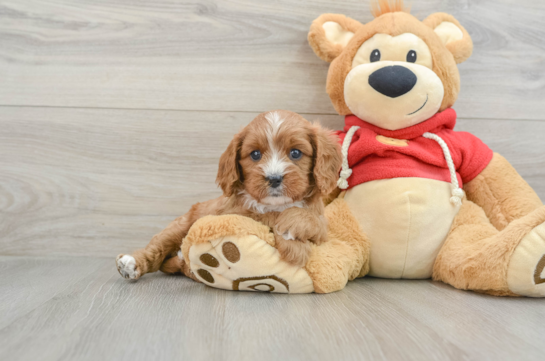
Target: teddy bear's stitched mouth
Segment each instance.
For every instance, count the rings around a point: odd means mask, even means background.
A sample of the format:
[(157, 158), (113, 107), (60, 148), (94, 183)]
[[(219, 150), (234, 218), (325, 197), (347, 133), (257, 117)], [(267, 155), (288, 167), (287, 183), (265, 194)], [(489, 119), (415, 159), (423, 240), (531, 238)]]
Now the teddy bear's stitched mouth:
[(412, 115), (416, 113), (422, 109), (427, 103), (429, 98), (427, 93), (426, 98), (426, 100), (422, 106), (415, 111), (411, 113), (407, 114), (408, 115)]
[(418, 112), (428, 104), (428, 94), (426, 94), (426, 100), (422, 106), (414, 111), (414, 112), (407, 114), (408, 115), (413, 115), (413, 114)]

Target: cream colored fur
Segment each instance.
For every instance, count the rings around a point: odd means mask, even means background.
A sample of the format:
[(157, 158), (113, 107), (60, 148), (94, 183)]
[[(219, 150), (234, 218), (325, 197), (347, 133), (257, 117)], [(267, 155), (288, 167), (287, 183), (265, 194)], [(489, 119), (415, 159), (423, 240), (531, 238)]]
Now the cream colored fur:
[[(346, 103), (352, 114), (372, 124), (388, 130), (395, 130), (405, 128), (419, 123), (430, 118), (440, 109), (444, 94), (443, 84), (438, 76), (431, 70), (425, 66), (396, 61), (385, 61), (378, 63), (369, 63), (356, 66), (348, 73), (344, 85), (344, 95)], [(418, 76), (418, 81), (410, 93), (398, 98), (392, 98), (384, 96), (373, 89), (367, 80), (374, 71), (385, 66), (397, 66), (402, 65), (409, 69)]]
[(363, 183), (346, 192), (345, 201), (371, 242), (369, 275), (374, 277), (420, 279), (431, 277), (434, 261), (444, 242), (459, 208), (449, 202), (451, 188), (448, 182), (419, 178), (394, 178)]
[(532, 297), (543, 297), (545, 293), (543, 288), (545, 287), (545, 223), (541, 223), (524, 236), (514, 251), (509, 263), (507, 273), (507, 283), (509, 290), (517, 294)]

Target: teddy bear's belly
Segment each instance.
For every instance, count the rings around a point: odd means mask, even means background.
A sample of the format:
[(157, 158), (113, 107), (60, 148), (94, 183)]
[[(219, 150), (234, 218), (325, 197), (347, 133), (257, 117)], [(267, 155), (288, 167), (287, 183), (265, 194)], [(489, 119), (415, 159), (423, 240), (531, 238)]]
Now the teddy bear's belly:
[(431, 277), (434, 261), (449, 232), (452, 222), (460, 207), (449, 202), (451, 195), (451, 185), (446, 182), (422, 178), (394, 178), (363, 183), (347, 191), (345, 200), (371, 242), (369, 275), (377, 277), (418, 279)]

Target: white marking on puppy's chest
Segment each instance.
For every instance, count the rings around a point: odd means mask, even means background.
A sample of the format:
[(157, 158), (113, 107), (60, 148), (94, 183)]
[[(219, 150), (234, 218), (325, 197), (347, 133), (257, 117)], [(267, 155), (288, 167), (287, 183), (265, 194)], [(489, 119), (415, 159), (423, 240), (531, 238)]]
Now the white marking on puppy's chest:
[[(303, 201), (291, 202), (291, 199), (284, 197), (283, 198), (290, 201), (289, 203), (279, 204), (267, 204), (259, 203), (258, 201), (245, 191), (239, 193), (244, 199), (244, 206), (245, 208), (261, 214), (272, 212), (281, 212), (287, 209), (295, 207), (300, 208), (304, 208), (308, 205)], [(269, 198), (273, 199), (277, 197), (267, 197), (263, 200)]]

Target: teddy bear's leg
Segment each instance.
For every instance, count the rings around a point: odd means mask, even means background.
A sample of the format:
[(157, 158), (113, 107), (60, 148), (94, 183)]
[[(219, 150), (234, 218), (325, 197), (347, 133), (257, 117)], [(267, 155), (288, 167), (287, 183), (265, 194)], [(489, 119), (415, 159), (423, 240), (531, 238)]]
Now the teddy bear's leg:
[(469, 200), (475, 203), (482, 208), (492, 224), (499, 230), (503, 230), (508, 224), (517, 219), (522, 218), (543, 205), (538, 196), (528, 184), (517, 172), (507, 160), (499, 154), (495, 153), (489, 165), (476, 177), (471, 181), (464, 185), (464, 190)]
[(521, 218), (513, 221), (501, 231), (492, 225), (483, 209), (471, 201), (464, 201), (462, 206), (452, 225), (450, 232), (435, 262), (433, 272), (433, 279), (442, 281), (460, 289), (466, 289), (495, 295), (514, 296), (519, 295), (537, 297), (545, 297), (545, 277), (543, 270), (545, 266), (545, 207), (541, 207)]
[[(305, 267), (298, 267), (282, 260), (278, 251), (275, 247), (275, 239), (269, 228), (251, 219), (237, 215), (208, 216), (200, 219), (192, 226), (182, 245), (182, 262), (187, 268), (183, 273), (209, 286), (231, 290), (264, 291), (287, 293), (306, 293), (310, 292), (325, 293), (333, 292), (341, 289), (346, 285), (347, 281), (366, 274), (368, 270), (369, 241), (362, 233), (358, 223), (352, 215), (343, 199), (333, 201), (326, 209), (325, 215), (329, 222), (329, 240), (318, 246), (312, 245), (311, 255)], [(172, 261), (172, 271), (181, 266)]]
[(365, 276), (369, 270), (369, 257), (370, 243), (368, 238), (364, 235), (358, 222), (352, 214), (342, 196), (329, 204), (325, 210), (325, 215), (328, 222), (328, 235), (329, 241), (313, 249), (310, 259), (305, 267), (314, 282), (315, 292), (320, 293), (328, 293), (343, 289), (348, 280), (352, 280), (356, 278)]
[(309, 293), (314, 291), (313, 281), (304, 267), (295, 266), (282, 260), (278, 251), (275, 247), (275, 238), (269, 227), (251, 219), (240, 215), (223, 215), (219, 216), (207, 216), (200, 219), (193, 224), (182, 244), (182, 258), (189, 270), (185, 274), (211, 287), (241, 291), (261, 291), (283, 293)]

